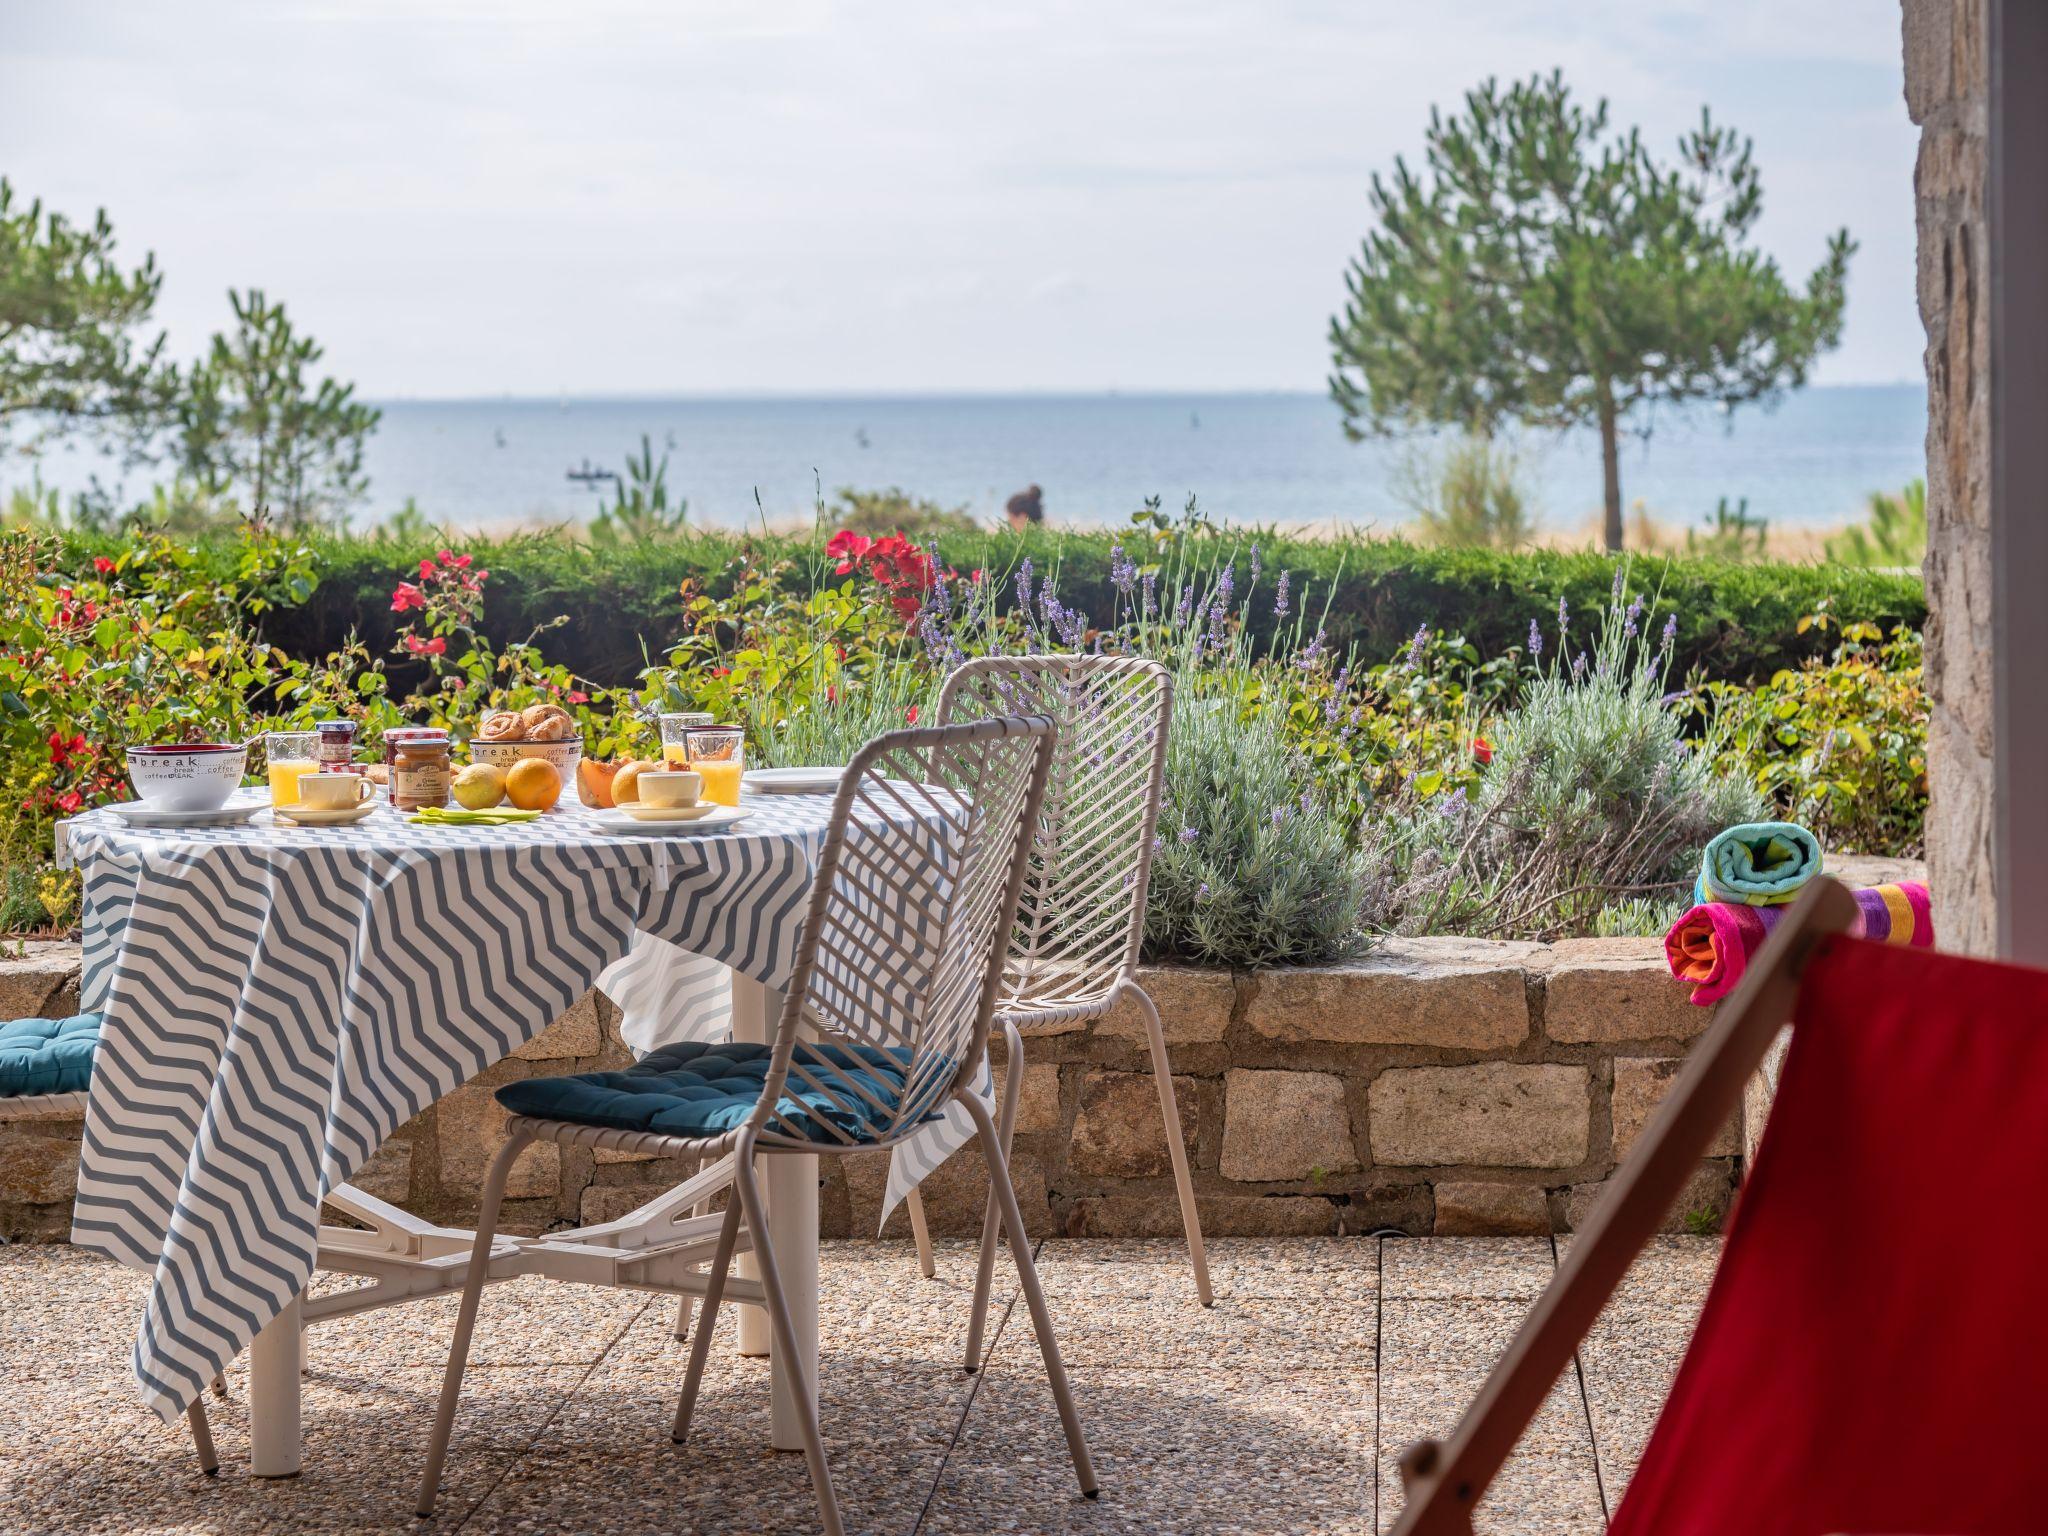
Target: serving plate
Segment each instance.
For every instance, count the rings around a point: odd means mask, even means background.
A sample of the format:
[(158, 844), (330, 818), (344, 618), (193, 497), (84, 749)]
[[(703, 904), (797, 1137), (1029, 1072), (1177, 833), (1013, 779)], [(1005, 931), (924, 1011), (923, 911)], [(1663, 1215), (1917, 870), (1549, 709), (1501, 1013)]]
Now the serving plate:
[(844, 766), (830, 767), (797, 767), (756, 769), (747, 771), (742, 776), (742, 788), (748, 792), (764, 794), (829, 794), (837, 791), (846, 771)]
[(592, 814), (593, 824), (600, 830), (615, 834), (675, 836), (695, 836), (725, 829), (747, 819), (751, 812), (715, 804), (704, 814), (693, 819), (650, 819), (636, 816), (623, 809), (599, 810)]
[(156, 828), (232, 826), (247, 822), (268, 806), (263, 802), (232, 803), (209, 810), (182, 810), (153, 806), (148, 801), (114, 802), (102, 808), (130, 826)]

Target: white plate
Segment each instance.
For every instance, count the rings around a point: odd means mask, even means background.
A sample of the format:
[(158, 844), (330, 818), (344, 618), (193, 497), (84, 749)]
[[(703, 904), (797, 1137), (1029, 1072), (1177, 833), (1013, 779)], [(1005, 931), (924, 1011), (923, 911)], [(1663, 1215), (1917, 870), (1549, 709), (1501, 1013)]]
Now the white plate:
[(616, 806), (618, 811), (639, 821), (676, 823), (696, 821), (724, 808), (711, 801), (701, 800), (692, 804), (683, 806), (654, 806), (639, 801)]
[(314, 809), (302, 805), (273, 809), (273, 820), (283, 823), (313, 827), (348, 825), (359, 821), (375, 812), (380, 807), (374, 797), (355, 806), (335, 809)]
[(722, 806), (714, 806), (709, 813), (693, 820), (662, 819), (658, 820), (640, 819), (621, 810), (598, 810), (592, 813), (593, 822), (602, 831), (619, 834), (694, 836), (727, 828), (749, 818), (749, 811)]
[(264, 802), (231, 803), (208, 811), (173, 810), (153, 807), (145, 801), (109, 803), (104, 809), (131, 826), (142, 827), (204, 827), (236, 825), (247, 821), (267, 807)]
[(847, 770), (844, 766), (832, 767), (803, 767), (769, 768), (746, 771), (742, 777), (743, 788), (750, 792), (766, 794), (793, 794), (836, 793)]

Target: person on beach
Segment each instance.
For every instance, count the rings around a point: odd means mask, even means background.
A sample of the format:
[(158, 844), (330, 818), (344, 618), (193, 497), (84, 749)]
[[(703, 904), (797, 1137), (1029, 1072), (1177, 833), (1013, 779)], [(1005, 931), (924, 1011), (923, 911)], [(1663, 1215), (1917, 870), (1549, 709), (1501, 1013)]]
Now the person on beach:
[(1044, 521), (1044, 513), (1041, 487), (1034, 483), (1025, 490), (1010, 497), (1006, 505), (1006, 514), (1013, 530), (1021, 532)]

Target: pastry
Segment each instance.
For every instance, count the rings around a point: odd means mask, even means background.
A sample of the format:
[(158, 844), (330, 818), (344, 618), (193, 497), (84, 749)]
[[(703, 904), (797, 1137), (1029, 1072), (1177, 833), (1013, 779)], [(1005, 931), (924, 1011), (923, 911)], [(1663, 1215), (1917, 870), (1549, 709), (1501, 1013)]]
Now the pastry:
[(525, 739), (532, 741), (563, 741), (575, 734), (575, 723), (573, 717), (560, 707), (552, 704), (536, 704), (523, 711), (520, 718), (523, 724)]
[(516, 741), (524, 739), (526, 735), (525, 722), (520, 712), (507, 710), (490, 713), (483, 718), (476, 732), (476, 738), (486, 741)]

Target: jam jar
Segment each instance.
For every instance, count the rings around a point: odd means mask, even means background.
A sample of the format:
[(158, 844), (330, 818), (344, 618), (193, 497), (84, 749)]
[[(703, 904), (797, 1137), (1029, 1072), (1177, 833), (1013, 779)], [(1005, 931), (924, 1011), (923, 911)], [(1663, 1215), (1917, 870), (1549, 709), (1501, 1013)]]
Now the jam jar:
[(356, 723), (346, 719), (319, 721), (315, 727), (317, 772), (340, 772), (351, 771), (354, 765)]
[(418, 728), (387, 732), (385, 739), (390, 769), (390, 800), (395, 811), (410, 812), (429, 806), (442, 807), (448, 803), (452, 776), (452, 740), (446, 729)]

